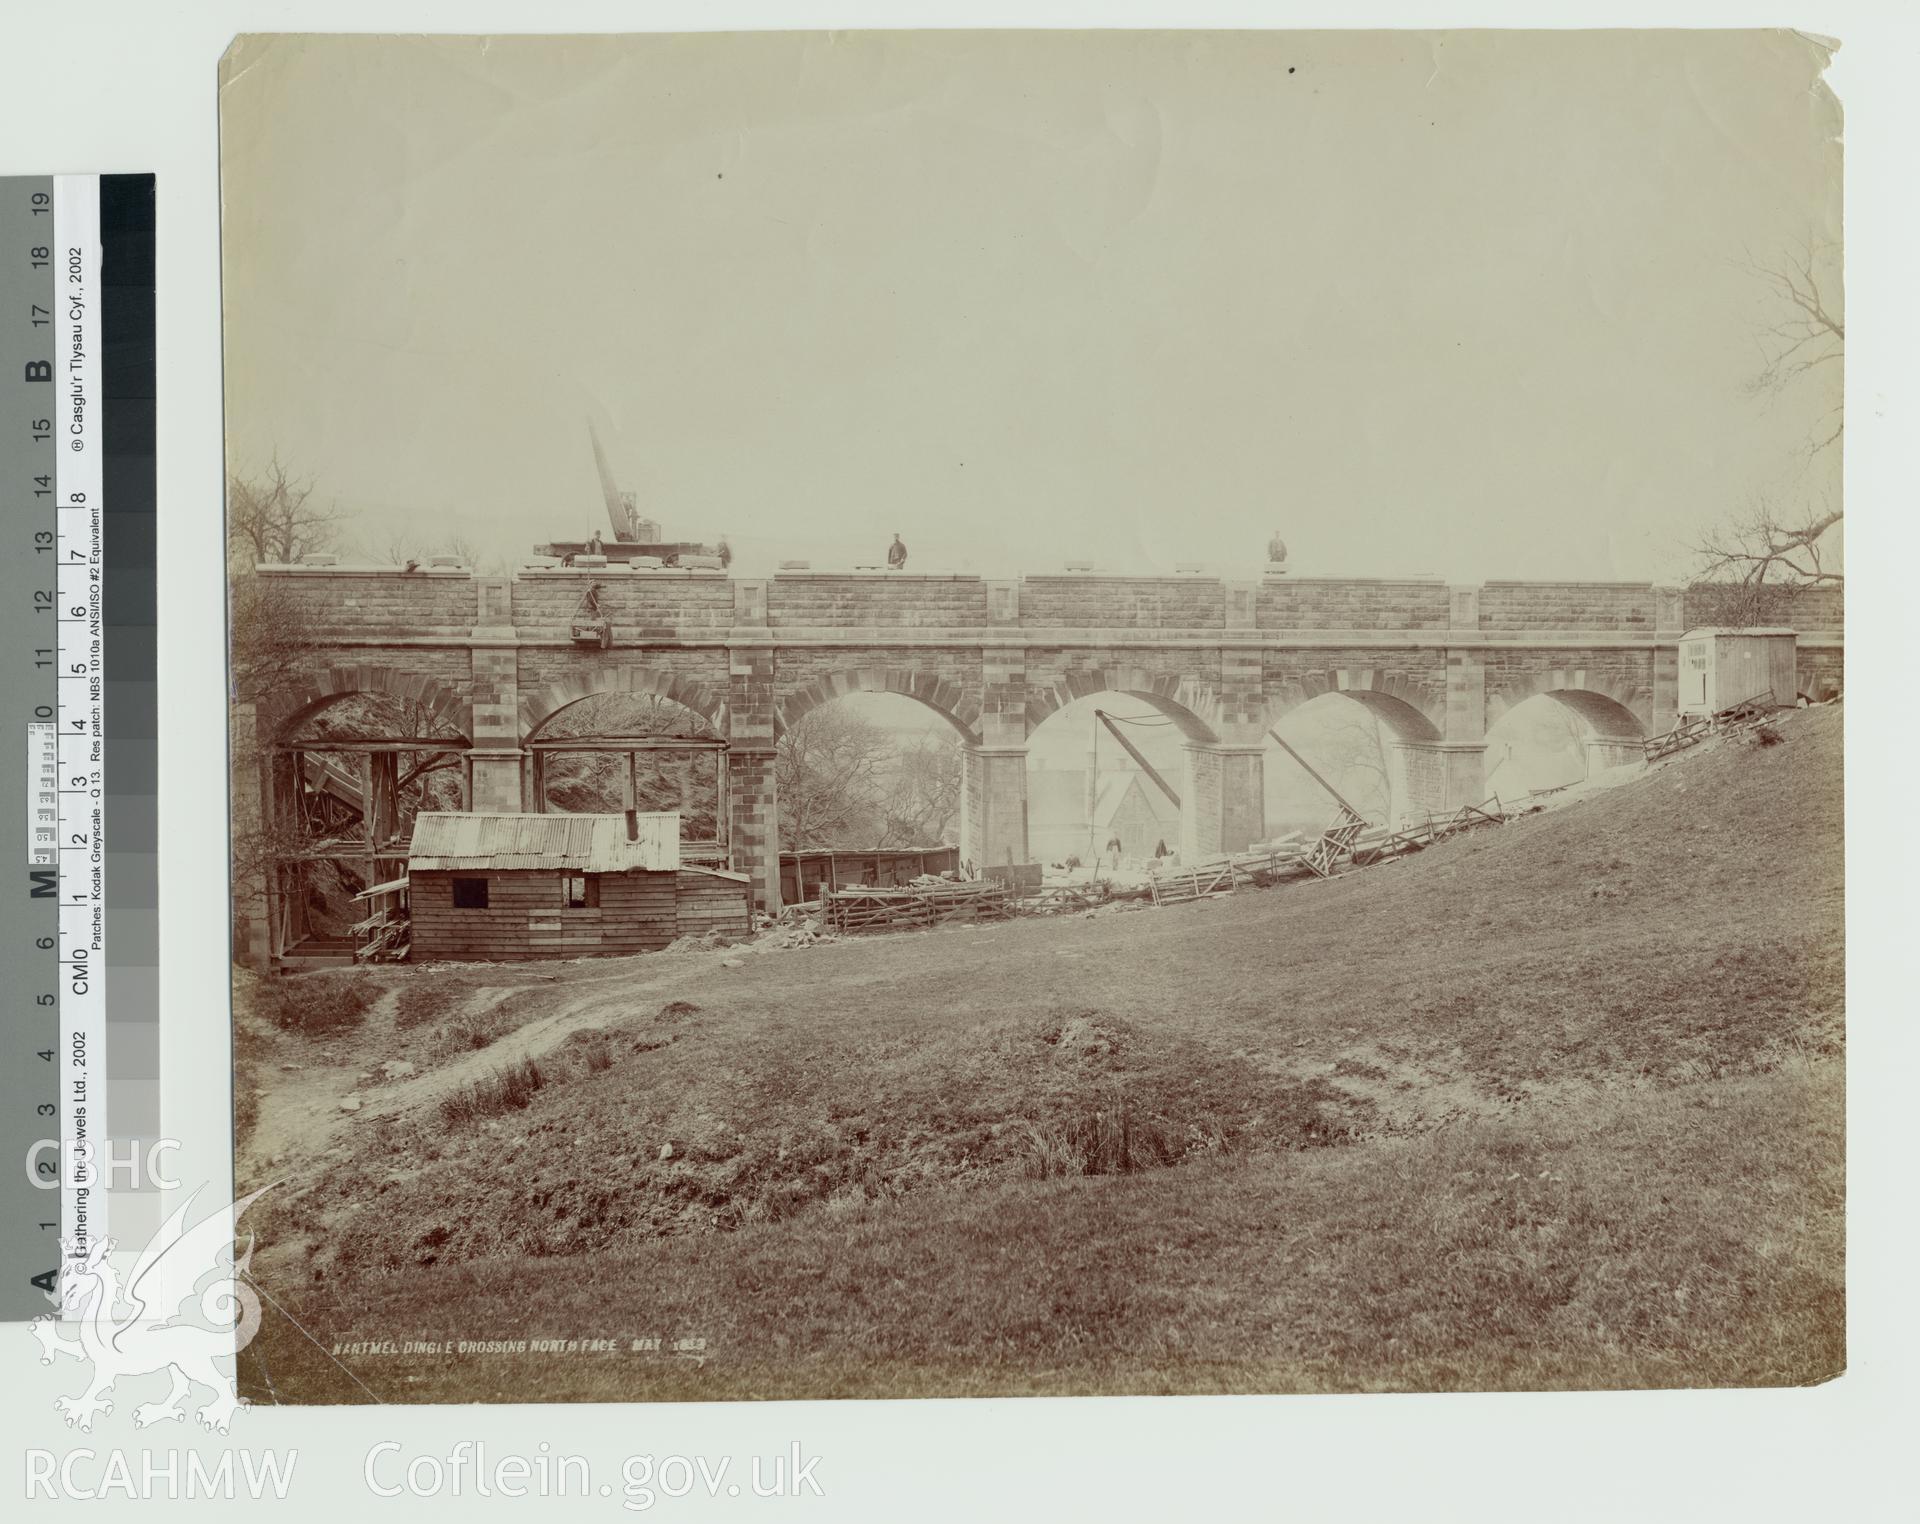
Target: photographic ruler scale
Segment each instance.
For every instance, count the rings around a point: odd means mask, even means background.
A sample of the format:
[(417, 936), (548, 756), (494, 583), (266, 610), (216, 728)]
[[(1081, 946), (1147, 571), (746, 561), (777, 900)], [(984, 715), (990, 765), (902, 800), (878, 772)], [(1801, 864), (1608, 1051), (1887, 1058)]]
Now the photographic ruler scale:
[[(9, 977), (4, 983), (6, 1054), (0, 1073), (6, 1152), (0, 1198), (0, 1318), (27, 1318), (47, 1310), (63, 1256), (77, 1259), (109, 1235), (109, 1181), (118, 1171), (117, 1201), (152, 1196), (153, 1184), (136, 1165), (157, 1132), (157, 989), (152, 908), (153, 814), (152, 701), (152, 178), (76, 175), (0, 179), (0, 505), (9, 540), (0, 558), (0, 706), (15, 719), (5, 772), (20, 779), (0, 842), (21, 875), (1, 917)], [(130, 1011), (116, 992), (110, 1015), (109, 929), (128, 895), (135, 909)], [(119, 1059), (109, 1059), (131, 1014), (135, 1105), (116, 1106)], [(133, 802), (131, 851), (109, 850), (108, 826), (121, 799)], [(133, 663), (116, 665), (117, 625), (133, 628)], [(136, 1248), (156, 1214), (136, 1209), (125, 1222)], [(112, 713), (122, 695), (138, 736), (115, 731)], [(130, 619), (115, 620), (115, 601), (128, 602)], [(119, 415), (130, 391), (130, 431)]]

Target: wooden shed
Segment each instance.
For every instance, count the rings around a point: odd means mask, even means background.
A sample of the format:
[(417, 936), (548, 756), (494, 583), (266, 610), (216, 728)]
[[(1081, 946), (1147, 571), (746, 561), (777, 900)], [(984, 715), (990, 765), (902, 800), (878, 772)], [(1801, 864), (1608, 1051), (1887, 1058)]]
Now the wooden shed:
[(683, 934), (722, 930), (744, 935), (751, 930), (750, 884), (747, 875), (680, 864), (678, 814), (586, 815), (424, 812), (416, 817), (408, 858), (412, 959), (513, 960), (631, 954), (659, 949)]
[(817, 899), (823, 891), (867, 885), (889, 886), (906, 884), (918, 876), (948, 872), (959, 868), (959, 850), (954, 845), (928, 848), (814, 849), (783, 852), (780, 856), (782, 904), (795, 904)]
[(1797, 644), (1794, 630), (1778, 628), (1700, 628), (1682, 635), (1678, 655), (1678, 712), (1684, 716), (1710, 716), (1754, 699), (1791, 707), (1798, 697)]

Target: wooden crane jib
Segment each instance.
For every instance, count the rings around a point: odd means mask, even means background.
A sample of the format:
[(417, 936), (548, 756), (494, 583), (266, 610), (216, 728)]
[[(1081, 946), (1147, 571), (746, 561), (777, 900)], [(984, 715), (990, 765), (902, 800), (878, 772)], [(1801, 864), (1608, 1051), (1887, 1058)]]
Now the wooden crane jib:
[(1176, 809), (1181, 807), (1181, 797), (1140, 751), (1125, 736), (1112, 718), (1103, 710), (1095, 709), (1095, 716), (1145, 774), (1161, 791)]

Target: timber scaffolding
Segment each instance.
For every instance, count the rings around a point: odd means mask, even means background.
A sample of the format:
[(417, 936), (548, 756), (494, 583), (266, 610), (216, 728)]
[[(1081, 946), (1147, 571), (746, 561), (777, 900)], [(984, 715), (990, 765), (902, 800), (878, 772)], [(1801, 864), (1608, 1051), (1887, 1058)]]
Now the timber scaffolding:
[(1224, 855), (1155, 875), (1149, 883), (1154, 905), (1184, 903), (1249, 887), (1267, 887), (1292, 878), (1326, 879), (1344, 865), (1369, 866), (1405, 856), (1461, 832), (1481, 826), (1504, 824), (1511, 814), (1496, 797), (1449, 814), (1394, 828), (1373, 824), (1345, 807), (1317, 837), (1286, 839), (1240, 853)]
[[(1542, 807), (1542, 801), (1572, 785), (1533, 791), (1515, 806), (1504, 805), (1498, 795), (1448, 814), (1393, 828), (1368, 822), (1277, 734), (1269, 732), (1338, 803), (1340, 812), (1318, 837), (1310, 841), (1284, 840), (1244, 852), (1214, 858), (1153, 877), (1152, 892), (1154, 905), (1189, 901), (1248, 887), (1265, 887), (1290, 877), (1328, 878), (1342, 863), (1361, 868), (1397, 859), (1464, 831), (1502, 823)], [(1711, 715), (1694, 717), (1667, 734), (1645, 742), (1646, 761), (1657, 761), (1712, 735), (1732, 733), (1762, 725), (1780, 707), (1771, 691), (1754, 695)]]
[[(1363, 868), (1394, 861), (1466, 831), (1505, 824), (1548, 807), (1545, 801), (1576, 786), (1570, 783), (1532, 791), (1510, 804), (1497, 795), (1449, 813), (1394, 827), (1366, 820), (1296, 753), (1303, 767), (1339, 802), (1339, 811), (1326, 829), (1311, 839), (1300, 833), (1243, 851), (1157, 872), (1138, 887), (1100, 879), (1022, 889), (1013, 878), (962, 880), (928, 875), (896, 889), (871, 886), (823, 893), (817, 902), (787, 905), (775, 919), (762, 918), (768, 933), (803, 939), (778, 945), (805, 946), (846, 934), (917, 930), (1030, 916), (1087, 915), (1191, 902), (1241, 890), (1329, 878), (1343, 868)], [(1763, 725), (1777, 707), (1763, 694), (1699, 722), (1705, 729), (1729, 734)]]
[(1712, 734), (1749, 727), (1760, 723), (1781, 706), (1771, 689), (1709, 715), (1697, 714), (1689, 716), (1672, 730), (1648, 738), (1642, 743), (1645, 760), (1653, 762), (1698, 743)]
[[(965, 881), (927, 875), (901, 887), (868, 886), (823, 892), (817, 908), (826, 927), (839, 934), (930, 929), (937, 926), (1001, 920), (1014, 916), (1089, 913), (1123, 900), (1167, 906), (1234, 892), (1243, 887), (1266, 887), (1294, 877), (1328, 878), (1343, 865), (1364, 866), (1389, 861), (1476, 826), (1503, 824), (1508, 815), (1498, 798), (1396, 828), (1372, 824), (1276, 732), (1269, 733), (1334, 800), (1339, 810), (1327, 827), (1311, 839), (1295, 836), (1153, 874), (1144, 886), (1123, 889), (1109, 882), (1023, 887), (1011, 869), (1001, 876)], [(1144, 767), (1146, 762), (1109, 721), (1108, 727)]]
[(1328, 828), (1313, 838), (1293, 838), (1160, 873), (1136, 888), (1098, 879), (1087, 883), (1058, 884), (1023, 892), (1004, 879), (958, 880), (931, 877), (897, 887), (865, 886), (824, 892), (816, 902), (787, 906), (779, 918), (780, 923), (818, 921), (828, 931), (842, 935), (930, 929), (941, 926), (1001, 921), (1017, 917), (1086, 913), (1129, 902), (1157, 907), (1274, 885), (1293, 879), (1328, 878), (1344, 866), (1362, 867), (1390, 861), (1475, 827), (1504, 824), (1511, 816), (1539, 807), (1532, 800), (1511, 811), (1498, 798), (1394, 829), (1372, 824), (1344, 807)]
[(1497, 796), (1479, 806), (1468, 805), (1451, 814), (1396, 828), (1373, 824), (1273, 728), (1267, 734), (1334, 800), (1338, 811), (1327, 827), (1313, 839), (1284, 838), (1241, 853), (1224, 855), (1153, 876), (1151, 889), (1154, 905), (1178, 903), (1234, 891), (1243, 886), (1265, 886), (1300, 874), (1324, 880), (1344, 862), (1363, 865), (1391, 860), (1475, 825), (1502, 823), (1505, 817)]

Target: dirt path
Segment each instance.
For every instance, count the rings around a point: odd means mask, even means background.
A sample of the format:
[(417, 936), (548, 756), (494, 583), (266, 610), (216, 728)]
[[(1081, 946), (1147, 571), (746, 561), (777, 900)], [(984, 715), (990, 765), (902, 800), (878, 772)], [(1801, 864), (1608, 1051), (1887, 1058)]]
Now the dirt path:
[[(361, 1116), (386, 1116), (438, 1100), (441, 1096), (500, 1067), (529, 1057), (537, 1059), (560, 1046), (573, 1034), (634, 1016), (652, 1015), (659, 1005), (685, 991), (687, 985), (711, 980), (726, 952), (720, 950), (673, 955), (649, 954), (649, 962), (658, 963), (671, 956), (678, 967), (662, 969), (648, 977), (637, 967), (616, 974), (568, 977), (562, 986), (574, 998), (564, 1010), (531, 1020), (492, 1041), (487, 1047), (456, 1055), (413, 1078), (373, 1091)], [(518, 988), (493, 992), (497, 1000), (518, 992)], [(583, 988), (593, 988), (593, 993), (580, 999)]]
[[(540, 1059), (578, 1032), (650, 1011), (691, 984), (713, 977), (720, 951), (672, 955), (673, 967), (659, 967), (668, 959), (653, 954), (646, 969), (631, 967), (589, 974), (570, 970), (504, 984), (471, 986), (464, 1001), (444, 1018), (449, 1023), (482, 1018), (507, 999), (531, 989), (551, 988), (563, 1009), (531, 1019), (481, 1048), (455, 1053), (408, 1077), (366, 1083), (361, 1076), (381, 1073), (381, 1060), (366, 1055), (394, 1046), (400, 986), (385, 991), (367, 1011), (359, 1027), (339, 1045), (359, 1048), (361, 1056), (349, 1064), (313, 1060), (332, 1045), (316, 1045), (300, 1052), (304, 1062), (289, 1069), (284, 1061), (290, 1049), (280, 1046), (259, 1066), (259, 1117), (243, 1151), (243, 1178), (263, 1178), (294, 1160), (303, 1161), (298, 1173), (310, 1177), (313, 1160), (334, 1150), (353, 1129), (427, 1105), (470, 1082), (522, 1058)], [(362, 1103), (351, 1111), (342, 1106), (351, 1099)]]
[[(348, 1116), (340, 1110), (340, 1099), (353, 1089), (357, 1076), (365, 1070), (359, 1064), (313, 1063), (312, 1055), (285, 1042), (269, 1039), (271, 1049), (257, 1070), (258, 1116), (244, 1147), (239, 1150), (242, 1178), (251, 1179), (270, 1171), (273, 1164), (326, 1151)], [(370, 1030), (392, 1030), (399, 992), (395, 988), (384, 993), (367, 1012), (363, 1021)], [(296, 1066), (282, 1055), (299, 1050), (307, 1060)]]

